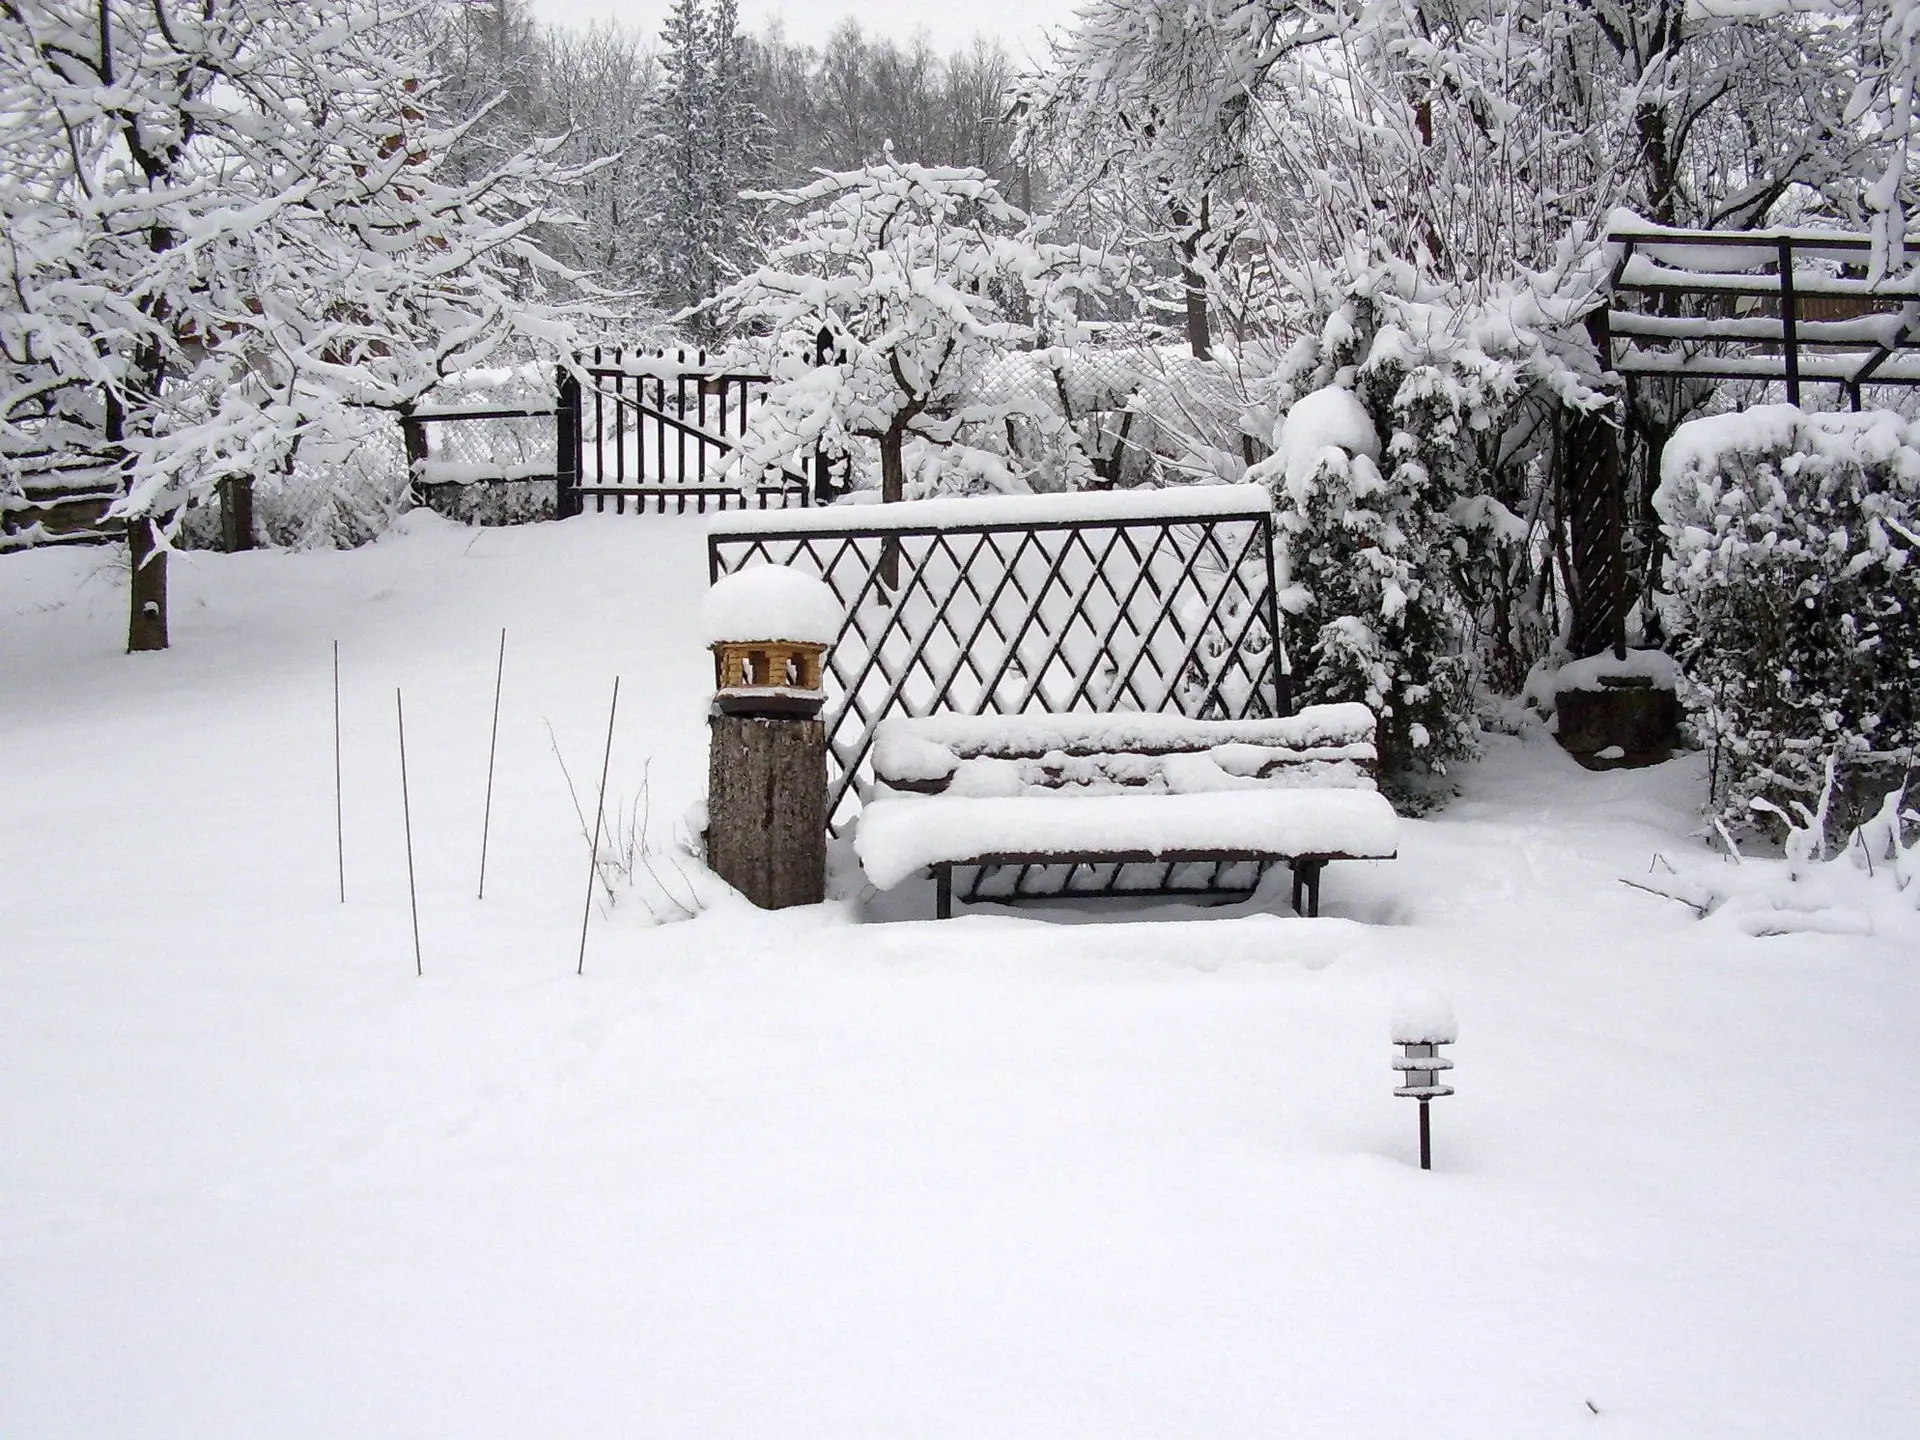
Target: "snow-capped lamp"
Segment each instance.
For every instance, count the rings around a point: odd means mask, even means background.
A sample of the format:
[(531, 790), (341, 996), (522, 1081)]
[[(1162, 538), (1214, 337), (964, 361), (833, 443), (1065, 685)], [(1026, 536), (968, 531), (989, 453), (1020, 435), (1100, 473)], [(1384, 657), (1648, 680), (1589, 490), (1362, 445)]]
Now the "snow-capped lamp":
[(1394, 1057), (1391, 1065), (1400, 1075), (1401, 1082), (1394, 1095), (1418, 1100), (1420, 1163), (1422, 1170), (1431, 1170), (1431, 1144), (1429, 1106), (1431, 1099), (1454, 1094), (1453, 1087), (1439, 1082), (1440, 1073), (1453, 1069), (1453, 1062), (1439, 1053), (1439, 1046), (1455, 1043), (1458, 1028), (1450, 1003), (1443, 997), (1430, 992), (1404, 996), (1394, 1008), (1391, 1023), (1392, 1043), (1401, 1047), (1403, 1053)]
[(721, 578), (712, 585), (703, 604), (703, 622), (715, 664), (716, 708), (728, 715), (800, 718), (817, 717), (824, 703), (823, 668), (825, 654), (839, 633), (842, 607), (824, 582), (781, 565), (761, 565)]

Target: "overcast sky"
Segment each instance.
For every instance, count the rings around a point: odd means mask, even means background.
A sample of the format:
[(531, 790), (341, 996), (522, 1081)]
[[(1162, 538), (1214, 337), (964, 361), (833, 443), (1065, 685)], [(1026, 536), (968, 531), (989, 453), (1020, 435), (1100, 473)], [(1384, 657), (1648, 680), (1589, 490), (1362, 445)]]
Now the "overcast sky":
[[(998, 37), (1014, 57), (1043, 54), (1043, 33), (1069, 22), (1080, 0), (887, 0), (739, 0), (744, 30), (759, 33), (773, 16), (781, 16), (789, 39), (817, 45), (844, 17), (852, 16), (869, 34), (882, 34), (903, 40), (923, 28), (942, 52), (968, 44), (977, 32)], [(530, 0), (531, 10), (544, 21), (582, 26), (608, 18), (652, 34), (657, 32), (670, 0)]]

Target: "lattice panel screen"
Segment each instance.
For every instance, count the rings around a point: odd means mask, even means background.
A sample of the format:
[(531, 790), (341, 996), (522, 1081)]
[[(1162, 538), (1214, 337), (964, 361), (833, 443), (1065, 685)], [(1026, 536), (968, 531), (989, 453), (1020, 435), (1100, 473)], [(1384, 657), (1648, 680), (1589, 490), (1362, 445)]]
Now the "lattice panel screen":
[(1284, 704), (1276, 659), (1278, 624), (1268, 512), (947, 526), (937, 529), (861, 528), (855, 511), (840, 508), (771, 530), (715, 526), (709, 538), (710, 579), (762, 563), (783, 563), (819, 576), (834, 590), (848, 616), (829, 658), (830, 815), (836, 832), (854, 815), (865, 792), (873, 726), (888, 715), (1136, 710), (1228, 718), (1280, 714)]

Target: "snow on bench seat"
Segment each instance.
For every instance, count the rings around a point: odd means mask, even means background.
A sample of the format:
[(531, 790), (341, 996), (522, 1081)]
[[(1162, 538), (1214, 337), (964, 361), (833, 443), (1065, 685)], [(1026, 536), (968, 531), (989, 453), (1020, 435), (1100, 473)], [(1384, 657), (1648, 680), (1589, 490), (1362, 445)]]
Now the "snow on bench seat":
[(1314, 706), (1288, 717), (1226, 721), (1137, 713), (894, 717), (877, 727), (873, 752), (877, 792), (862, 813), (854, 845), (871, 881), (885, 890), (925, 867), (935, 872), (939, 916), (950, 914), (954, 868), (1167, 864), (1161, 888), (1174, 889), (1174, 867), (1190, 862), (1215, 862), (1206, 893), (1217, 893), (1221, 867), (1247, 861), (1292, 864), (1295, 909), (1317, 914), (1319, 874), (1330, 859), (1391, 859), (1397, 850), (1397, 818), (1375, 784), (1374, 716), (1364, 705)]
[(887, 790), (958, 796), (1011, 796), (1045, 788), (1071, 793), (1183, 793), (1289, 787), (1373, 789), (1374, 717), (1363, 704), (1313, 706), (1294, 716), (1264, 719), (1197, 720), (1177, 715), (1134, 713), (894, 717), (876, 728), (873, 755), (876, 778)]
[(1107, 794), (1083, 796), (1032, 794), (1009, 797), (884, 798), (871, 802), (861, 813), (855, 846), (869, 879), (884, 890), (931, 866), (1028, 861), (1041, 857), (1099, 857), (1115, 859), (1255, 858), (1297, 860), (1392, 858), (1397, 852), (1397, 818), (1389, 802), (1376, 791), (1356, 789), (1267, 789), (1215, 794)]

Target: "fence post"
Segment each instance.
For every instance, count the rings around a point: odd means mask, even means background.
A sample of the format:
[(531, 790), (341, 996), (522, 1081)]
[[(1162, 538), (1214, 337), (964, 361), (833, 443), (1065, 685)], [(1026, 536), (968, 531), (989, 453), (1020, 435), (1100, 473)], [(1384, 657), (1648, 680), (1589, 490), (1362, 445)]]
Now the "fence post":
[(253, 481), (251, 476), (235, 475), (224, 478), (219, 485), (221, 536), (223, 551), (232, 552), (252, 549), (254, 545), (254, 530)]
[[(811, 503), (824, 506), (832, 503), (833, 491), (830, 470), (830, 460), (823, 448), (816, 447), (813, 458), (813, 482)], [(803, 489), (803, 502), (806, 498), (806, 493)]]
[(582, 512), (578, 490), (582, 456), (581, 450), (580, 412), (581, 392), (578, 375), (564, 366), (556, 367), (556, 446), (555, 469), (557, 518), (569, 518)]
[(422, 469), (429, 455), (423, 423), (413, 415), (411, 404), (400, 409), (400, 421), (408, 473), (408, 496), (411, 504), (420, 506), (428, 503), (422, 479)]

